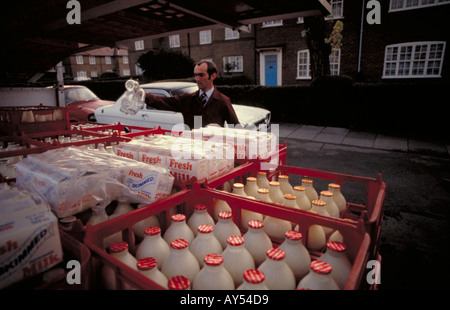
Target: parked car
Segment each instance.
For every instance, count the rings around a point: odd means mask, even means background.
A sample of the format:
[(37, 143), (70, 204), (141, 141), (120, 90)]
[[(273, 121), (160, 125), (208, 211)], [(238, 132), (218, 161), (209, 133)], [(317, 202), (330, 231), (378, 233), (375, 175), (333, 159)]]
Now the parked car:
[(64, 85), (65, 102), (67, 109), (68, 107), (69, 117), (71, 122), (96, 122), (95, 113), (94, 113), (97, 108), (113, 105), (115, 101), (102, 100), (94, 93), (88, 88), (84, 86), (80, 85)]
[[(145, 106), (134, 115), (124, 113), (120, 111), (122, 99), (125, 97), (126, 91), (113, 105), (100, 108), (96, 110), (95, 117), (99, 123), (109, 124), (120, 123), (124, 125), (147, 127), (151, 128), (161, 126), (162, 129), (171, 130), (175, 124), (184, 124), (182, 113), (156, 109)], [(241, 124), (249, 128), (250, 125), (255, 125), (258, 129), (262, 124), (266, 130), (270, 132), (270, 127), (271, 111), (262, 108), (233, 104), (236, 113)], [(156, 82), (154, 83), (142, 84), (141, 87), (146, 92), (155, 95), (170, 97), (184, 93), (191, 93), (197, 91), (198, 87), (196, 83), (186, 82)]]

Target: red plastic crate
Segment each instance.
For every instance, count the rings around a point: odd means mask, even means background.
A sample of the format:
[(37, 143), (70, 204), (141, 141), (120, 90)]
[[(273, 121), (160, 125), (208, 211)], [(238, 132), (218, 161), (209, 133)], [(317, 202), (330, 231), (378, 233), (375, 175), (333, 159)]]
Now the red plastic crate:
[[(371, 251), (371, 257), (376, 260), (378, 252), (378, 245), (381, 233), (383, 214), (384, 201), (386, 190), (386, 185), (383, 181), (380, 173), (374, 178), (362, 177), (344, 174), (283, 165), (279, 165), (273, 172), (266, 171), (269, 179), (277, 180), (278, 174), (283, 174), (290, 175), (290, 180), (292, 176), (312, 178), (314, 180), (330, 181), (327, 183), (336, 183), (341, 185), (341, 189), (346, 187), (346, 183), (356, 183), (366, 190), (360, 194), (364, 196), (364, 202), (360, 204), (349, 202), (347, 197), (347, 207), (345, 212), (342, 217), (356, 220), (361, 218), (366, 226), (366, 231), (370, 234), (372, 242)], [(206, 185), (209, 188), (220, 188), (226, 181), (234, 179), (237, 182), (246, 183), (246, 177), (251, 176), (256, 176), (257, 172), (262, 170), (260, 162), (255, 161), (243, 165), (231, 171), (227, 174), (208, 181)], [(321, 190), (326, 190), (326, 188), (315, 188), (319, 195)], [(302, 184), (292, 184), (293, 186)]]
[[(300, 230), (304, 236), (303, 241), (307, 240), (307, 233), (309, 226), (314, 224), (326, 226), (340, 230), (346, 241), (348, 256), (353, 266), (345, 289), (352, 289), (367, 288), (362, 280), (366, 270), (366, 264), (368, 259), (370, 243), (370, 236), (365, 231), (363, 220), (355, 221), (348, 221), (326, 217), (299, 210), (295, 210), (282, 206), (262, 202), (212, 189), (203, 189), (196, 183), (191, 190), (183, 190), (164, 199), (103, 223), (93, 226), (88, 226), (84, 241), (93, 255), (95, 268), (98, 272), (103, 264), (107, 264), (116, 270), (116, 277), (122, 285), (126, 284), (141, 289), (163, 289), (161, 287), (138, 272), (125, 265), (107, 253), (103, 246), (103, 238), (122, 230), (123, 239), (127, 241), (131, 240), (132, 227), (134, 223), (153, 215), (159, 215), (163, 235), (169, 224), (170, 209), (176, 207), (178, 212), (186, 214), (189, 218), (193, 211), (193, 206), (198, 203), (206, 204), (211, 215), (212, 214), (214, 199), (223, 199), (232, 207), (234, 223), (240, 223), (240, 210), (246, 209), (290, 221), (299, 224)], [(130, 243), (130, 252), (134, 255), (135, 247)], [(278, 246), (278, 240), (273, 240), (274, 247)], [(321, 253), (312, 253), (313, 259)]]

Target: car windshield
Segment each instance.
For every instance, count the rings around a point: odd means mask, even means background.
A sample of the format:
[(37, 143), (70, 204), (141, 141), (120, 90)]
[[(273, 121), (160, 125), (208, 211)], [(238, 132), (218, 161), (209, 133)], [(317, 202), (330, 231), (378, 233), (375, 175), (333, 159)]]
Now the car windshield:
[(99, 99), (90, 89), (83, 87), (77, 87), (75, 88), (71, 88), (65, 89), (65, 99), (66, 105), (69, 104), (73, 103), (84, 102)]
[(185, 93), (192, 93), (198, 90), (198, 86), (189, 86), (184, 88), (176, 89), (171, 92), (172, 96), (179, 95)]

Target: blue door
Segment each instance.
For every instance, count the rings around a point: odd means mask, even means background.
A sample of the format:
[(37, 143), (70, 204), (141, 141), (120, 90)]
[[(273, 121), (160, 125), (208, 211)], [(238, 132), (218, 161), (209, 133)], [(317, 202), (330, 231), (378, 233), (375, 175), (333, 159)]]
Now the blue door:
[(276, 86), (277, 84), (277, 55), (265, 55), (265, 85), (268, 86)]

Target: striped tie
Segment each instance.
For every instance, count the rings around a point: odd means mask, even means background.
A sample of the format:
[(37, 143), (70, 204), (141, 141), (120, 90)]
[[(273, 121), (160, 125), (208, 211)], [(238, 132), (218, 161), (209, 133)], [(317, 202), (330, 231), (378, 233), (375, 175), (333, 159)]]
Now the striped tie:
[(203, 106), (205, 106), (205, 105), (207, 102), (207, 97), (206, 93), (202, 93), (200, 97), (201, 101)]

